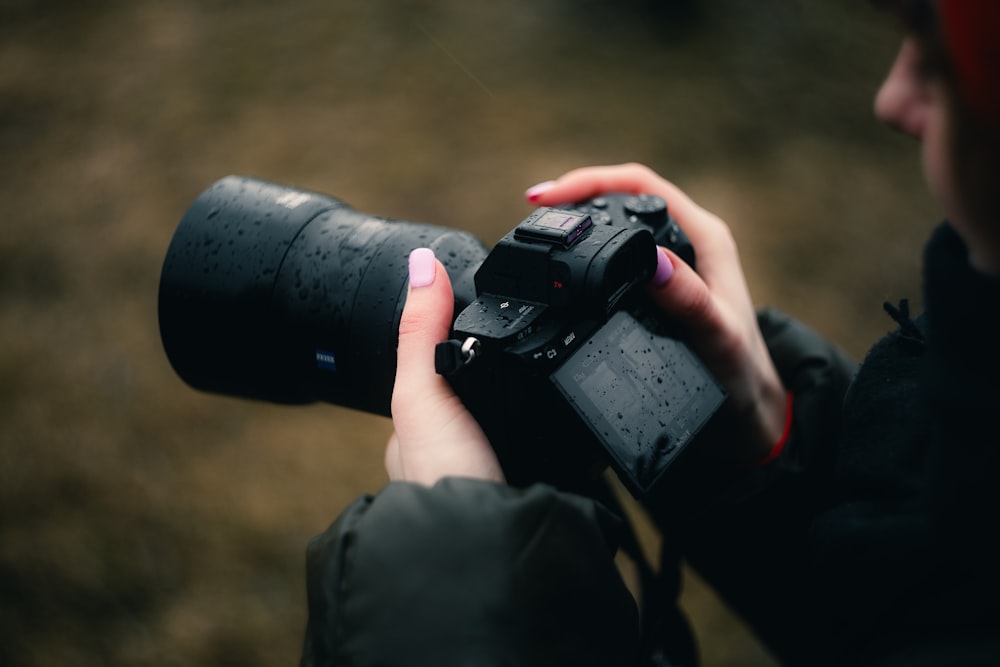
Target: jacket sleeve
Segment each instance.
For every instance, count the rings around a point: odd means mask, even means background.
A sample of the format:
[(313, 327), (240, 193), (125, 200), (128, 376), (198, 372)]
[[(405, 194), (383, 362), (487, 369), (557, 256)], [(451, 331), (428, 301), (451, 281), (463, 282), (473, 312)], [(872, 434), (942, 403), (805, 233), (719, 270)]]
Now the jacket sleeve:
[(799, 485), (823, 485), (829, 478), (835, 463), (844, 398), (859, 366), (836, 346), (805, 325), (775, 310), (767, 309), (759, 313), (758, 320), (771, 356), (786, 389), (792, 394), (794, 402), (790, 438), (770, 476), (788, 478), (790, 474), (799, 477)]
[(378, 495), (359, 498), (323, 533), (312, 540), (307, 551), (307, 586), (309, 617), (301, 665), (408, 665), (623, 665), (632, 663), (638, 640), (637, 606), (614, 564), (617, 519), (597, 503), (538, 484), (524, 490), (476, 480), (448, 478), (431, 487), (401, 482), (390, 483)]

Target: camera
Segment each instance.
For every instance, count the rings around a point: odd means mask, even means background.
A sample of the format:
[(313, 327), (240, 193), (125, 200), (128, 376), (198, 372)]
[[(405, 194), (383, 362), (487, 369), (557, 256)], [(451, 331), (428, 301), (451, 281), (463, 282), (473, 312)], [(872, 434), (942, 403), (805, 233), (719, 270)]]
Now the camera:
[(429, 246), (448, 271), (456, 295), (452, 337), (437, 347), (436, 365), (486, 432), (511, 485), (546, 482), (567, 489), (579, 488), (609, 464), (632, 494), (640, 498), (649, 493), (680, 454), (724, 403), (726, 393), (685, 344), (675, 325), (650, 303), (642, 286), (655, 272), (657, 244), (670, 248), (693, 266), (695, 251), (659, 196), (610, 194), (587, 201), (535, 210), (490, 249), (472, 234), (447, 227), (391, 219), (360, 212), (334, 197), (252, 178), (229, 175), (207, 188), (183, 215), (168, 248), (161, 272), (158, 303), (161, 338), (170, 363), (183, 381), (200, 390), (285, 404), (322, 401), (389, 417), (399, 320), (407, 289), (409, 251)]

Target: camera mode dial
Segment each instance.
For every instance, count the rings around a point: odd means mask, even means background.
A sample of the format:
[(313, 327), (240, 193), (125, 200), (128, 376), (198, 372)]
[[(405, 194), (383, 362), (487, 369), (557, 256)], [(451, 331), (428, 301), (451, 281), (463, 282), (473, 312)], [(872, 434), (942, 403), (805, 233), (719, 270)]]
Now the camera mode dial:
[(622, 203), (624, 211), (630, 218), (634, 218), (636, 222), (640, 222), (655, 228), (665, 225), (668, 221), (667, 208), (665, 200), (659, 196), (646, 194), (641, 194), (626, 198)]

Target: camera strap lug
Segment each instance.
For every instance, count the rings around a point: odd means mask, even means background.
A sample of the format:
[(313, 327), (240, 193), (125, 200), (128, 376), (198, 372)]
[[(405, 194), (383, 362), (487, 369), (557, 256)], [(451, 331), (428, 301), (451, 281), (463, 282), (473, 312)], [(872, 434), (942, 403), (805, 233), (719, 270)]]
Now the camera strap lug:
[(456, 373), (478, 356), (480, 348), (480, 341), (472, 336), (462, 341), (451, 339), (438, 344), (435, 349), (435, 368), (438, 374), (447, 376)]

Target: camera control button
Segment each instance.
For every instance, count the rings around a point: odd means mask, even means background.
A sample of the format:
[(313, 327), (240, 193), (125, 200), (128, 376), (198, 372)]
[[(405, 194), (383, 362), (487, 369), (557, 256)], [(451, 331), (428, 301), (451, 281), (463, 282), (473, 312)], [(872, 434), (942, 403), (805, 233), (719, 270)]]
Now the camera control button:
[(661, 226), (668, 221), (667, 206), (664, 198), (654, 195), (643, 195), (628, 196), (623, 203), (625, 213), (636, 221), (655, 227)]

